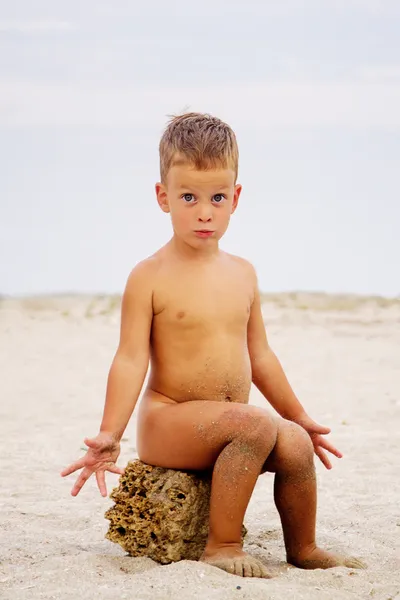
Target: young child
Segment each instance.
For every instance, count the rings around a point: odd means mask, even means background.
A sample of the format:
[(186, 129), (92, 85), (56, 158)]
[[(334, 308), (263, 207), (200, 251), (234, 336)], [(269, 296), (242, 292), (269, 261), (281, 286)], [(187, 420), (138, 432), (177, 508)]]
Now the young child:
[[(150, 361), (152, 370), (140, 404), (138, 419), (137, 446), (139, 459), (151, 465), (180, 470), (205, 470), (213, 467), (210, 507), (209, 537), (201, 560), (232, 573), (247, 577), (269, 577), (263, 563), (242, 551), (241, 528), (245, 513), (258, 476), (265, 471), (275, 472), (275, 501), (281, 519), (288, 562), (300, 568), (364, 567), (359, 560), (330, 553), (319, 548), (315, 539), (316, 511), (316, 481), (313, 460), (314, 451), (327, 468), (332, 468), (324, 449), (339, 457), (341, 453), (322, 437), (331, 431), (312, 420), (296, 397), (267, 339), (261, 309), (256, 273), (248, 261), (220, 250), (219, 243), (238, 204), (242, 187), (237, 183), (238, 149), (234, 132), (227, 124), (209, 115), (191, 113), (172, 118), (160, 141), (161, 182), (155, 185), (159, 207), (172, 218), (173, 238), (153, 255), (138, 264), (129, 276), (122, 299), (120, 341), (109, 374), (104, 412), (99, 434), (93, 439), (86, 439), (87, 454), (61, 472), (63, 477), (83, 468), (71, 492), (74, 497), (94, 472), (100, 492), (106, 497), (105, 471), (122, 474), (116, 463), (120, 450), (120, 441), (141, 391)], [(248, 404), (252, 381), (281, 417)]]

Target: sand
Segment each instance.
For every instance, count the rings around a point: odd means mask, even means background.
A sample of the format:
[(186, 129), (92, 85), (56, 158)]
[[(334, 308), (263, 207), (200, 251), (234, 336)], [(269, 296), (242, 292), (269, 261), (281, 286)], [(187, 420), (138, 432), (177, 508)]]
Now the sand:
[[(280, 525), (272, 496), (272, 475), (260, 477), (244, 520), (249, 531), (245, 549), (270, 564), (275, 577), (270, 580), (245, 580), (204, 564), (186, 561), (162, 567), (149, 559), (133, 559), (104, 537), (108, 524), (103, 515), (112, 502), (101, 497), (93, 479), (88, 482), (77, 499), (70, 496), (74, 476), (62, 480), (58, 471), (82, 454), (84, 436), (96, 435), (102, 410), (107, 372), (117, 343), (119, 319), (118, 298), (61, 297), (18, 300), (6, 299), (0, 302), (0, 417), (1, 421), (0, 456), (1, 509), (0, 514), (0, 596), (3, 600), (33, 598), (78, 599), (239, 599), (379, 599), (400, 598), (400, 301), (295, 294), (265, 297), (264, 311), (270, 342), (280, 358), (295, 389), (313, 418), (332, 429), (331, 440), (344, 452), (344, 459), (334, 459), (334, 470), (328, 471), (317, 463), (319, 495), (318, 542), (327, 548), (353, 554), (365, 560), (369, 569), (362, 571), (343, 569), (304, 571), (286, 565)], [(122, 441), (121, 466), (136, 455), (134, 416)], [(267, 402), (253, 389), (251, 403), (267, 407)], [(117, 475), (108, 476), (108, 492), (116, 485)]]

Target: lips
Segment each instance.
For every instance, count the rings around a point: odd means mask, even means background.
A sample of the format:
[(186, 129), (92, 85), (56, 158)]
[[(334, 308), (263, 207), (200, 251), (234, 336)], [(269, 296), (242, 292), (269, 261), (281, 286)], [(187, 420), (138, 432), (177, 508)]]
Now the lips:
[(205, 230), (196, 230), (195, 233), (198, 237), (208, 237), (212, 235), (215, 232), (211, 230), (207, 230), (203, 229)]

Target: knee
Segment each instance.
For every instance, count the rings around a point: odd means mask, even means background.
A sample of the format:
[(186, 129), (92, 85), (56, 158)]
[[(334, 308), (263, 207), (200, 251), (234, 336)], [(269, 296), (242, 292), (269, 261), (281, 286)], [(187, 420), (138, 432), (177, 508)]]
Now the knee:
[(225, 413), (220, 421), (220, 424), (224, 430), (229, 431), (228, 438), (230, 442), (236, 441), (247, 446), (251, 446), (255, 450), (267, 456), (276, 443), (278, 429), (277, 420), (266, 411), (256, 407), (247, 405), (238, 409), (232, 410)]
[(245, 417), (246, 424), (241, 433), (240, 437), (244, 442), (248, 444), (265, 455), (269, 454), (275, 445), (277, 439), (278, 429), (277, 420), (266, 411), (255, 407), (251, 407), (252, 410)]
[(314, 448), (309, 434), (300, 426), (294, 423), (285, 421), (279, 428), (276, 447), (277, 455), (278, 470), (285, 472), (297, 473), (297, 472), (314, 470)]

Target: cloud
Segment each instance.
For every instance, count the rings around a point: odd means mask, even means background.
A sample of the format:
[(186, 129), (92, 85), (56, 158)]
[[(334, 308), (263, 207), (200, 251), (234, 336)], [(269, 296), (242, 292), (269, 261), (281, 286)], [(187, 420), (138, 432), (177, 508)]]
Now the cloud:
[(226, 85), (205, 87), (164, 88), (160, 86), (91, 86), (60, 84), (42, 84), (10, 81), (0, 83), (0, 127), (85, 125), (90, 126), (152, 126), (156, 123), (164, 124), (165, 115), (181, 111), (183, 106), (189, 106), (191, 110), (208, 111), (230, 120), (237, 125), (253, 126), (259, 129), (285, 129), (293, 127), (338, 126), (361, 128), (400, 128), (400, 83), (336, 82), (326, 83), (298, 82), (276, 82), (235, 86)]
[(67, 21), (46, 19), (48, 20), (17, 21), (0, 21), (0, 33), (14, 33), (31, 34), (53, 32), (57, 32), (68, 31), (76, 29), (76, 25)]

